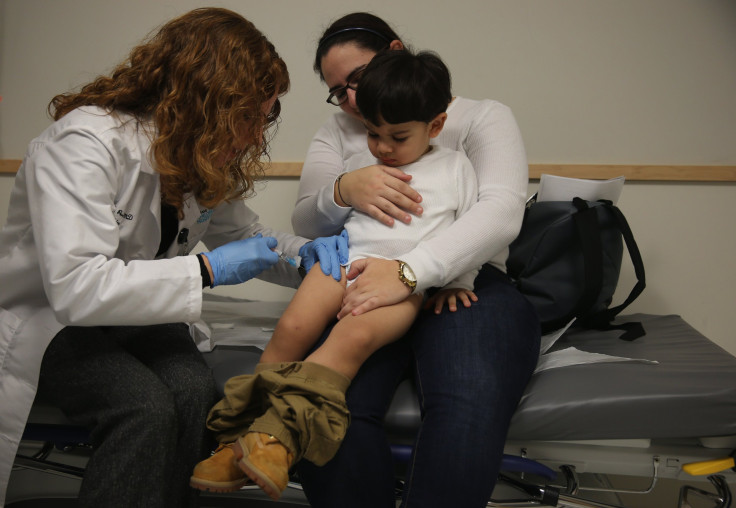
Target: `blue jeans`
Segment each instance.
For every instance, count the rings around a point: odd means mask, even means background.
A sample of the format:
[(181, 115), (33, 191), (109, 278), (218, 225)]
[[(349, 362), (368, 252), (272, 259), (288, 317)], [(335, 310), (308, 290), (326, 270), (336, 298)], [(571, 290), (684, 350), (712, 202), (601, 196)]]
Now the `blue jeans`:
[(486, 264), (475, 282), (478, 301), (468, 309), (461, 307), (454, 314), (445, 310), (439, 315), (423, 311), (408, 336), (378, 351), (363, 366), (346, 394), (352, 422), (342, 446), (333, 460), (321, 468), (303, 460), (297, 468), (310, 504), (316, 508), (343, 507), (394, 508), (394, 466), (382, 423), (396, 387), (409, 366), (413, 367), (422, 413), (422, 422), (407, 473), (402, 506), (406, 508), (460, 506), (469, 508), (486, 506), (497, 478), (509, 422), (536, 364), (539, 351), (540, 327), (534, 310), (503, 273)]

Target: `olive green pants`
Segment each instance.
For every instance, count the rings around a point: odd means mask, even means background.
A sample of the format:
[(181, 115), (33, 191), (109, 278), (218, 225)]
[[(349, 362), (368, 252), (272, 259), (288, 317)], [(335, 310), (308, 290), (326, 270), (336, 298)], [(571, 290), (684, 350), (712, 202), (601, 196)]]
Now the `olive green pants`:
[(303, 457), (319, 466), (325, 464), (335, 455), (341, 444), (350, 422), (350, 416), (345, 399), (345, 392), (351, 382), (348, 378), (329, 368), (310, 362), (286, 362), (256, 365), (255, 374), (237, 376), (226, 381), (224, 398), (211, 409), (207, 419), (207, 427), (214, 432), (221, 443), (231, 442), (248, 432), (259, 432), (273, 435), (293, 453), (295, 463)]

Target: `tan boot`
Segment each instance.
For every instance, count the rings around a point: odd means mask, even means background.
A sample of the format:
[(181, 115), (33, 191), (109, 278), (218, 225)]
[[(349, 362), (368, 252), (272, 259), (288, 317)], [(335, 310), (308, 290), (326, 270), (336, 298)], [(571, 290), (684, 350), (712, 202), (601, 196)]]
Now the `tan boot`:
[(271, 435), (257, 432), (250, 432), (236, 440), (234, 448), (235, 456), (240, 469), (270, 497), (274, 500), (278, 500), (288, 483), (288, 472), (293, 460), (293, 455), (278, 439)]
[(237, 491), (249, 481), (246, 476), (236, 463), (233, 449), (234, 443), (230, 443), (225, 445), (221, 444), (211, 457), (198, 463), (193, 470), (193, 474), (190, 478), (190, 486), (204, 491), (221, 492), (230, 492)]

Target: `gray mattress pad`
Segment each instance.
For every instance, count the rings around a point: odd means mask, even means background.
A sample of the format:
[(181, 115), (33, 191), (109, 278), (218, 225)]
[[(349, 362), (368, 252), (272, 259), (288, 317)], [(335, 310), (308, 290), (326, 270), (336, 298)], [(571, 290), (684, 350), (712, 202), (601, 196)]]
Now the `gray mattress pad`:
[(509, 435), (510, 439), (559, 440), (703, 437), (708, 436), (736, 435), (736, 358), (702, 335), (678, 316), (637, 314), (619, 318), (617, 322), (639, 321), (644, 327), (646, 335), (631, 342), (619, 340), (620, 331), (570, 330), (556, 343), (553, 350), (571, 346), (590, 352), (658, 361), (657, 365), (636, 363), (607, 363), (572, 366), (540, 372), (532, 378), (512, 420)]
[[(553, 351), (572, 346), (584, 351), (609, 355), (656, 360), (657, 364), (631, 363), (601, 363), (569, 366), (541, 371), (534, 375), (527, 387), (511, 423), (508, 438), (515, 440), (573, 440), (682, 438), (736, 435), (736, 358), (699, 333), (678, 316), (637, 314), (618, 318), (617, 322), (640, 321), (646, 329), (646, 335), (631, 342), (619, 340), (620, 331), (569, 330), (554, 346)], [(240, 334), (241, 328), (237, 325), (227, 334), (239, 336), (238, 341), (228, 340), (219, 345), (215, 334), (215, 349), (204, 354), (220, 387), (232, 376), (253, 372), (261, 351), (249, 342), (248, 333)], [(411, 379), (407, 379), (399, 386), (385, 421), (389, 435), (398, 442), (411, 441), (420, 424), (420, 409)], [(43, 423), (61, 423), (65, 420), (58, 410), (38, 399), (28, 421)], [(275, 322), (284, 304), (278, 301), (271, 316), (259, 322), (255, 333), (261, 333)], [(233, 322), (233, 317), (219, 307), (216, 320)], [(271, 307), (260, 301), (257, 308), (247, 307), (260, 316)], [(234, 307), (240, 320), (244, 307), (240, 304)], [(252, 323), (253, 314), (246, 319)]]
[[(511, 423), (508, 438), (516, 440), (580, 440), (696, 437), (736, 435), (736, 358), (705, 337), (676, 315), (636, 314), (618, 318), (617, 322), (637, 321), (643, 324), (647, 335), (630, 342), (620, 340), (621, 330), (600, 331), (571, 328), (554, 346), (551, 351), (572, 347), (583, 351), (623, 357), (656, 360), (658, 364), (636, 363), (600, 363), (568, 366), (541, 371), (534, 375), (526, 389)], [(411, 439), (420, 424), (420, 408), (410, 379), (399, 386), (386, 419), (387, 430), (395, 438)], [(219, 384), (231, 376), (251, 371), (257, 361), (258, 349), (220, 346), (208, 355)]]

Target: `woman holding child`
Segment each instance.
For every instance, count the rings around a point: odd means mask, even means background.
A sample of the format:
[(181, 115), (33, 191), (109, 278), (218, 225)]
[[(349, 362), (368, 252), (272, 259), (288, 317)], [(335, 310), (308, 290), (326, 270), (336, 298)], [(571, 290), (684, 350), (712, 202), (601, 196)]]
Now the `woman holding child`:
[[(484, 265), (473, 286), (479, 301), (450, 312), (423, 312), (405, 338), (376, 352), (355, 376), (346, 395), (352, 421), (336, 457), (320, 468), (303, 460), (297, 467), (308, 499), (314, 507), (394, 507), (394, 469), (382, 422), (396, 386), (410, 367), (415, 378), (423, 417), (406, 480), (402, 507), (486, 506), (497, 476), (509, 422), (537, 361), (540, 329), (534, 311), (504, 273), (509, 243), (515, 238), (521, 225), (527, 192), (528, 170), (523, 142), (511, 110), (496, 101), (454, 98), (448, 107), (446, 124), (434, 143), (464, 152), (473, 164), (478, 182), (478, 202), (452, 225), (401, 258), (415, 273), (417, 290), (441, 286), (474, 267)], [(328, 101), (342, 109), (316, 132), (303, 166), (298, 202), (291, 218), (295, 233), (312, 238), (338, 232), (351, 209), (359, 210), (386, 224), (421, 220), (422, 199), (411, 187), (411, 182), (399, 169), (374, 165), (351, 171), (340, 178), (346, 159), (366, 149), (366, 132), (354, 99), (361, 69), (381, 50), (403, 48), (402, 40), (385, 21), (367, 13), (352, 13), (337, 20), (326, 29), (319, 42), (314, 67), (329, 89)], [(353, 262), (349, 278), (361, 273), (348, 289), (340, 315), (358, 314), (406, 299), (411, 289), (397, 277), (399, 261), (374, 259)]]
[[(500, 103), (452, 97), (448, 89), (443, 105), (425, 121), (414, 117), (391, 119), (379, 104), (380, 115), (362, 118), (355, 96), (376, 67), (370, 64), (379, 52), (403, 49), (401, 39), (383, 20), (367, 13), (353, 13), (334, 22), (320, 38), (314, 67), (329, 88), (328, 102), (341, 108), (315, 135), (304, 164), (298, 202), (291, 218), (296, 233), (309, 237), (338, 234), (357, 211), (388, 227), (430, 219), (437, 210), (412, 187), (412, 178), (398, 167), (447, 149), (464, 153), (477, 195), (447, 228), (411, 246), (399, 259), (369, 257), (353, 261), (347, 279), (354, 279), (338, 302), (340, 323), (326, 332), (303, 363), (290, 342), (309, 319), (299, 317), (292, 333), (280, 334), (281, 321), (261, 361), (254, 375), (231, 379), (224, 398), (211, 412), (207, 425), (221, 433), (225, 447), (195, 468), (191, 485), (212, 490), (235, 490), (251, 478), (275, 500), (286, 486), (288, 469), (302, 457), (296, 467), (312, 507), (394, 507), (394, 466), (382, 423), (396, 387), (410, 368), (415, 378), (423, 416), (403, 494), (403, 507), (485, 506), (495, 484), (509, 422), (537, 361), (540, 330), (533, 308), (504, 275), (508, 246), (521, 227), (528, 180), (526, 158), (518, 127), (509, 109)], [(351, 370), (338, 361), (327, 371), (316, 357), (336, 343), (334, 331), (345, 328), (343, 323), (406, 302), (417, 302), (416, 293), (445, 286), (483, 264), (480, 274), (468, 283), (475, 293), (452, 291), (419, 316), (405, 337), (382, 347)], [(402, 163), (375, 150), (373, 137), (382, 137), (384, 146), (408, 146), (405, 121), (424, 128), (423, 142), (435, 145)], [(294, 439), (315, 433), (300, 418), (327, 419), (318, 437), (335, 434), (329, 454), (314, 454), (316, 441)], [(351, 166), (370, 145), (374, 164)], [(339, 415), (319, 407), (334, 398), (324, 391), (336, 392), (333, 403)], [(267, 393), (268, 404), (258, 404), (261, 391)], [(352, 420), (345, 433), (346, 406)], [(274, 354), (275, 342), (289, 346)], [(435, 114), (443, 125), (432, 131)], [(365, 322), (365, 329), (382, 324)], [(445, 302), (451, 312), (441, 311)]]

